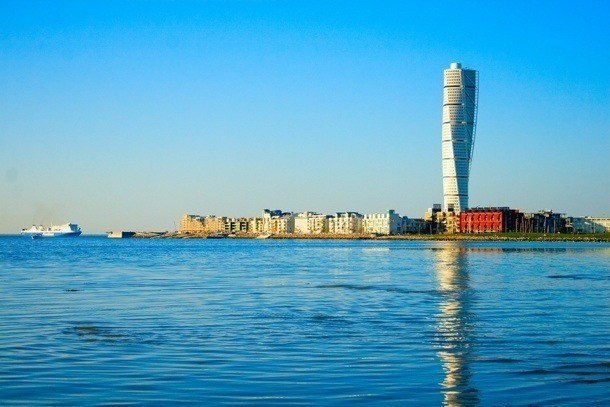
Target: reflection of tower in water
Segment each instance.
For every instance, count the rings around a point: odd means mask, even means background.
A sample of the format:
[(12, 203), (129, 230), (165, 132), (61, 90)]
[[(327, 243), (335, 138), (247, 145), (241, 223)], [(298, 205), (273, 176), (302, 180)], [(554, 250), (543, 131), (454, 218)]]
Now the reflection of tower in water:
[(435, 253), (438, 285), (442, 298), (439, 312), (436, 317), (437, 321), (437, 344), (439, 348), (438, 355), (441, 360), (445, 376), (441, 384), (444, 397), (444, 405), (451, 406), (472, 405), (478, 403), (478, 391), (470, 385), (470, 381), (472, 374), (470, 370), (470, 362), (472, 358), (472, 349), (474, 338), (474, 316), (470, 309), (472, 298), (472, 290), (469, 285), (469, 277), (467, 259), (467, 253), (464, 247), (458, 244), (452, 244), (439, 249)]

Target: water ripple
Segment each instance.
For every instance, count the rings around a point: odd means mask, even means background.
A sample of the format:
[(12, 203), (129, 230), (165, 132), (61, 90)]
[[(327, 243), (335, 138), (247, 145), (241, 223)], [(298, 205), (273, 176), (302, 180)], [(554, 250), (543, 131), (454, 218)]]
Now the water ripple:
[(0, 236), (0, 401), (2, 405), (77, 404), (113, 405), (128, 404), (263, 404), (340, 405), (349, 403), (407, 405), (605, 405), (610, 399), (610, 302), (610, 245), (579, 243), (351, 241), (144, 240), (85, 237), (74, 240), (35, 240)]

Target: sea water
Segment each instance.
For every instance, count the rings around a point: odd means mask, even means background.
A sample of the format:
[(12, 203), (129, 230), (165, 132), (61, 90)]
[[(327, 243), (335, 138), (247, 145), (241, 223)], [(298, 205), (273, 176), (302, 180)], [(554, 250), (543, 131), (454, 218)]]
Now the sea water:
[(610, 404), (610, 245), (602, 243), (473, 243), (390, 241), (110, 239), (84, 236), (79, 238), (34, 240), (20, 237), (0, 237), (0, 404), (164, 404), (344, 404), (437, 405)]

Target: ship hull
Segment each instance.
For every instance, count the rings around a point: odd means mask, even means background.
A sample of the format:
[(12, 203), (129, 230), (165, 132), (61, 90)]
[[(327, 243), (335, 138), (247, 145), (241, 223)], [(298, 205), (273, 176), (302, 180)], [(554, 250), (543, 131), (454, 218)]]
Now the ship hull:
[(79, 232), (69, 232), (65, 233), (59, 232), (48, 232), (35, 234), (31, 234), (32, 239), (53, 238), (72, 237), (76, 237), (80, 236), (82, 232), (78, 231)]

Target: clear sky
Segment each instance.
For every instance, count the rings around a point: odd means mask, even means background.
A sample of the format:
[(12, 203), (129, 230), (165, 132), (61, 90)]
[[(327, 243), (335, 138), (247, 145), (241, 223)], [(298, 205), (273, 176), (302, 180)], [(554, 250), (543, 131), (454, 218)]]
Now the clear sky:
[(0, 2), (0, 233), (13, 233), (34, 223), (77, 221), (88, 234), (112, 229), (169, 230), (183, 213), (255, 216), (263, 208), (332, 212), (341, 210), (382, 211), (390, 208), (417, 218), (433, 203), (442, 203), (440, 147), (442, 90), (442, 72), (453, 60), (480, 71), (479, 122), (470, 185), (470, 206), (509, 206), (532, 211), (546, 208), (574, 215), (610, 215), (610, 6), (608, 2), (503, 2), (309, 2), (135, 2), (87, 1)]

